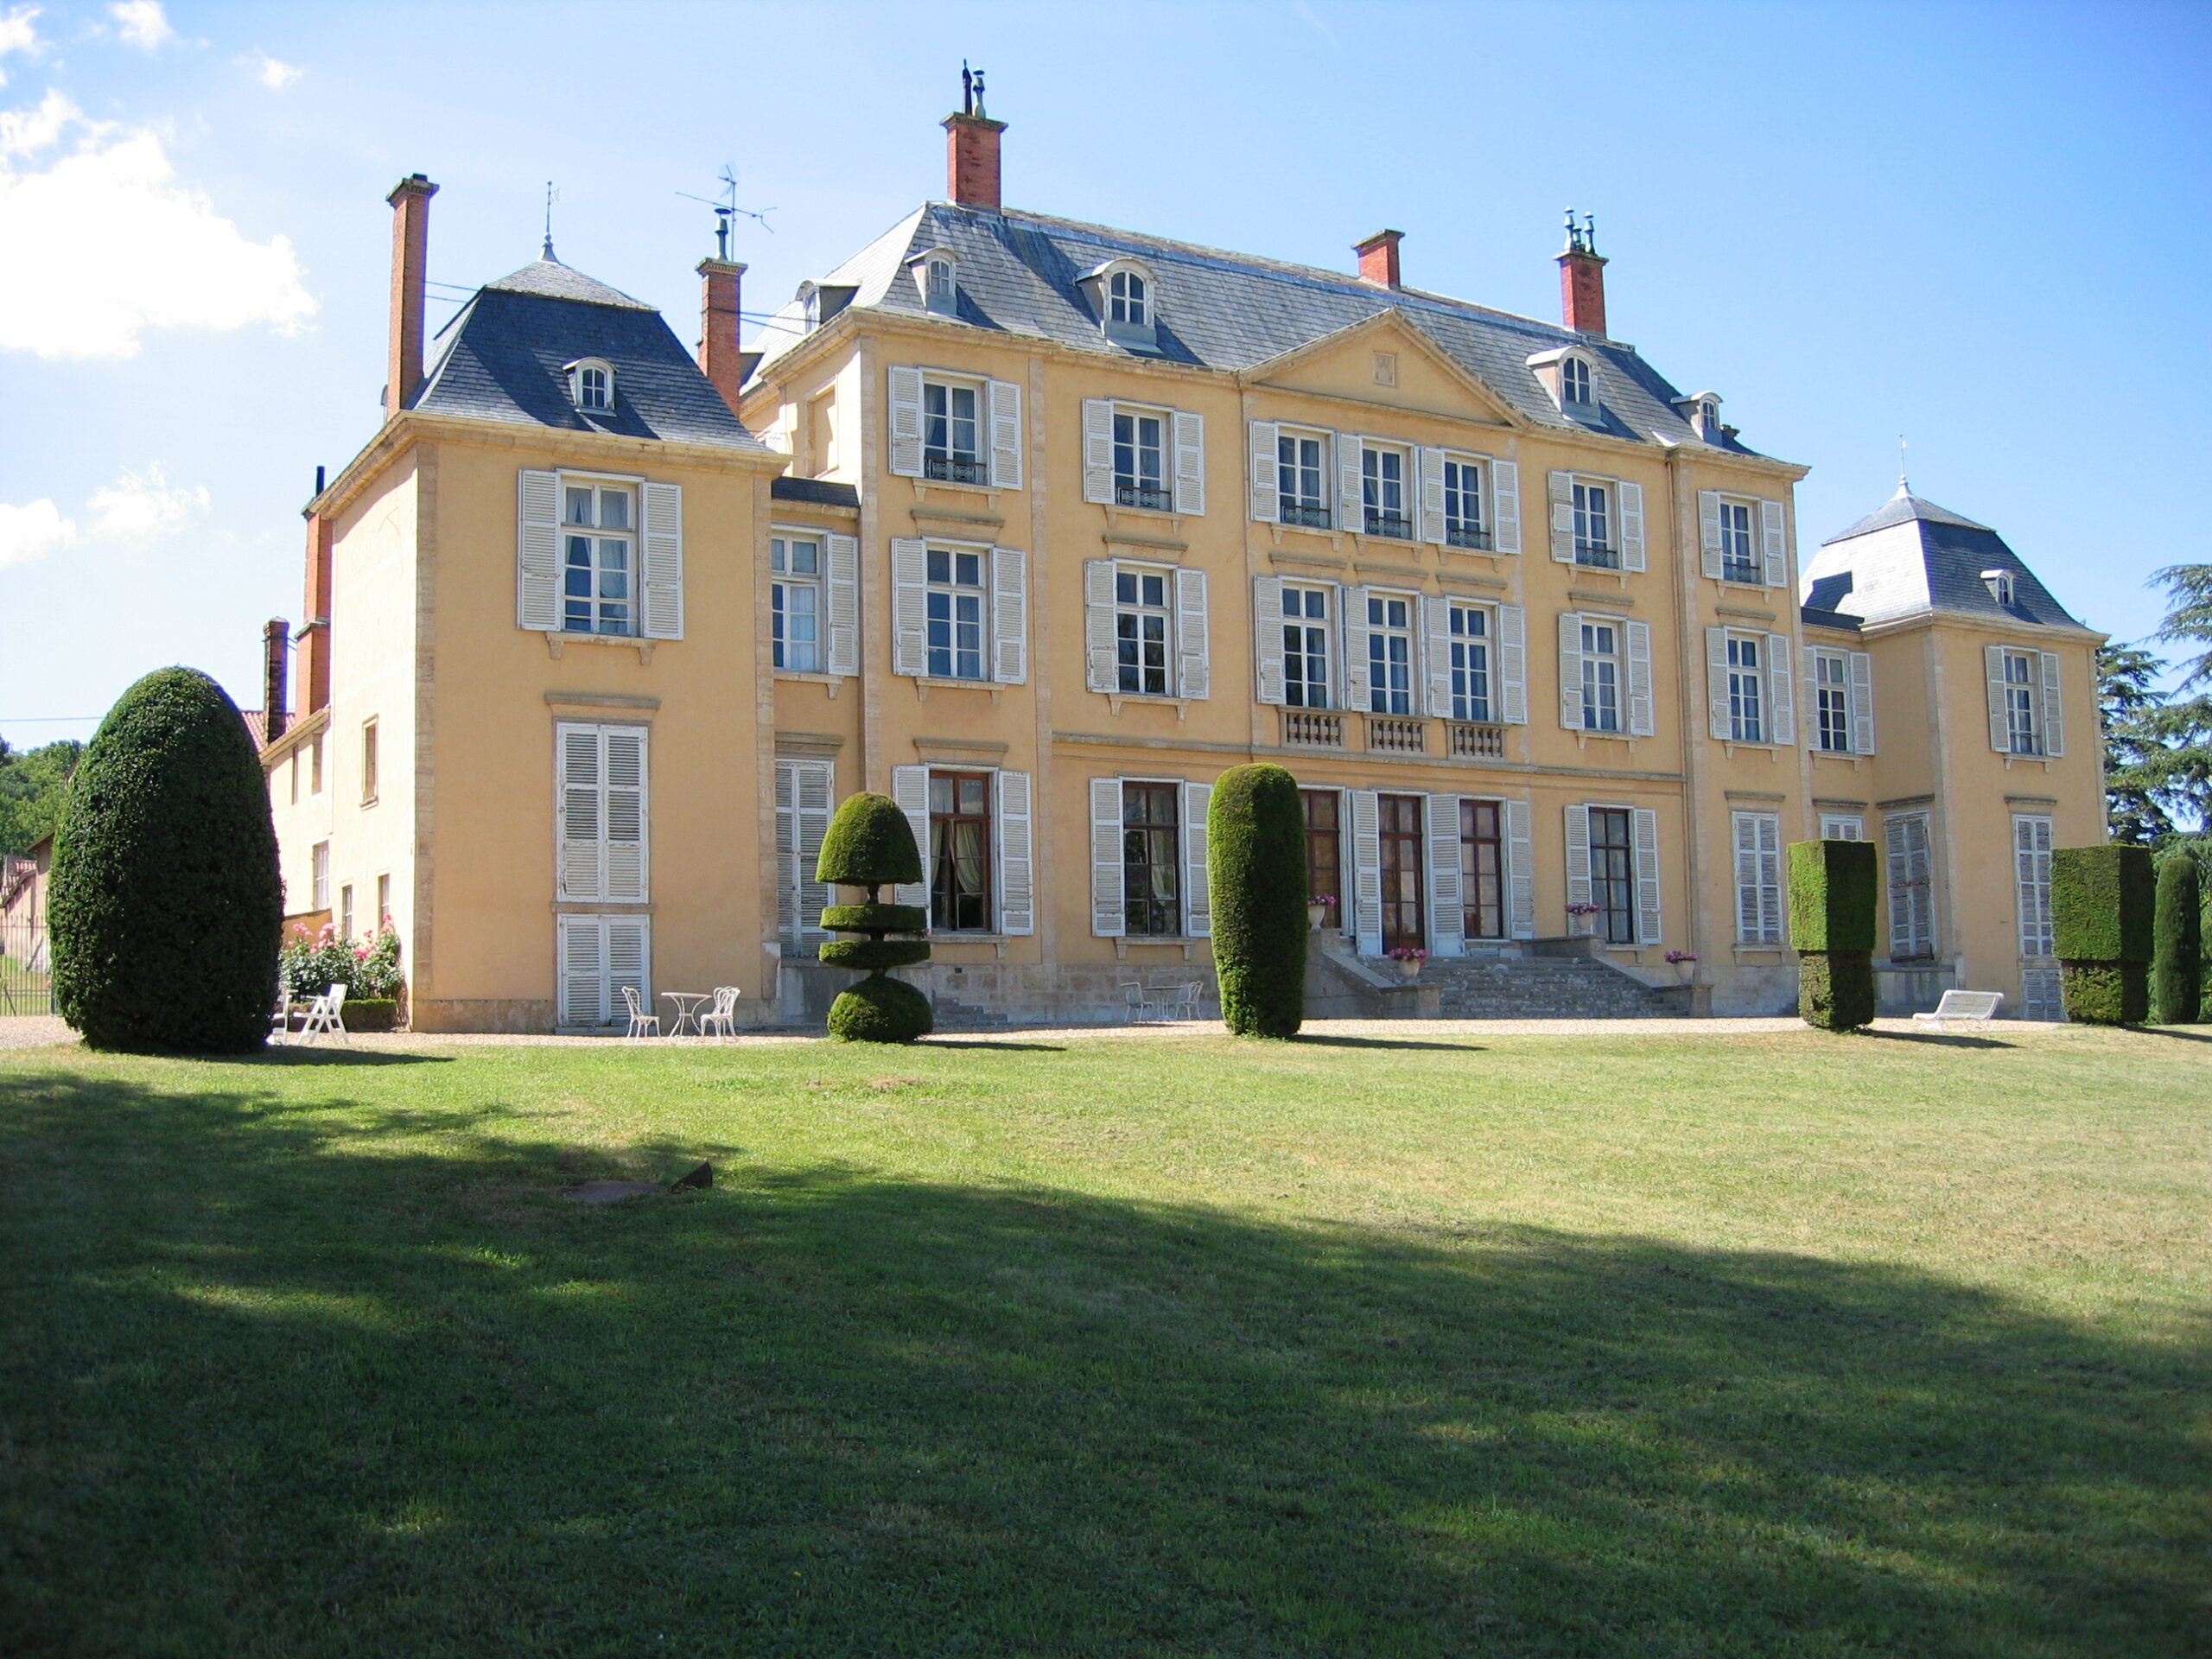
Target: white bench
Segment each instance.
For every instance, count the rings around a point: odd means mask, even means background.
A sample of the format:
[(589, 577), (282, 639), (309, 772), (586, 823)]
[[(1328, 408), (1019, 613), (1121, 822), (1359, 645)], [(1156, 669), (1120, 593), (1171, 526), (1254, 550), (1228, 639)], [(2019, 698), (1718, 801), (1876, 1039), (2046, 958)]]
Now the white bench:
[(1944, 992), (1935, 1011), (1916, 1013), (1912, 1017), (1916, 1023), (1931, 1025), (1941, 1030), (1947, 1030), (1950, 1020), (1967, 1020), (1985, 1024), (1994, 1017), (2003, 1001), (2003, 993), (1951, 989)]

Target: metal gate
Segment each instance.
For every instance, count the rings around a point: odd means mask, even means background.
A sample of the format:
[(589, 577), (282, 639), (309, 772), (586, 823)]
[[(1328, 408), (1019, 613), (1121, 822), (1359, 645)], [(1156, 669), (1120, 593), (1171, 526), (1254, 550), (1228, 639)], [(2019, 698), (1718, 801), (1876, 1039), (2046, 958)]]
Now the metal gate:
[(10, 1015), (49, 1015), (53, 1013), (50, 950), (48, 926), (17, 921), (0, 921), (0, 1018)]

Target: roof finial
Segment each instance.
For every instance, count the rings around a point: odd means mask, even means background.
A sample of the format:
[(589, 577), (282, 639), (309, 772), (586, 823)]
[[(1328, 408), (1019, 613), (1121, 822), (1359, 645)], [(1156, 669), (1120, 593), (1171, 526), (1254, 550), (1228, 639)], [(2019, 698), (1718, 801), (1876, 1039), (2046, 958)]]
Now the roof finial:
[(1910, 495), (1910, 492), (1906, 467), (1907, 440), (1904, 435), (1899, 434), (1898, 438), (1900, 465), (1900, 473), (1898, 492), (1899, 495)]
[(547, 181), (544, 214), (544, 231), (541, 255), (542, 260), (557, 263), (551, 232), (551, 217), (552, 205), (559, 197), (552, 181)]

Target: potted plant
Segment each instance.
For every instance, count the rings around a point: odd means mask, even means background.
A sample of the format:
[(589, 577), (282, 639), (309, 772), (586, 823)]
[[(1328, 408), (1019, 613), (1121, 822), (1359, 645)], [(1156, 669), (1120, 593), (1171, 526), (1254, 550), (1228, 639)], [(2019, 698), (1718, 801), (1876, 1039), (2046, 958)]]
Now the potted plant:
[(1306, 906), (1310, 929), (1316, 931), (1322, 930), (1327, 926), (1336, 908), (1337, 900), (1334, 895), (1324, 893), (1313, 896)]
[(1677, 968), (1681, 982), (1686, 985), (1692, 982), (1699, 958), (1694, 952), (1678, 950), (1667, 952), (1663, 960)]
[(1387, 956), (1396, 963), (1402, 978), (1409, 982), (1417, 978), (1428, 955), (1426, 950), (1417, 947), (1398, 947), (1387, 951)]
[(1594, 919), (1601, 912), (1601, 906), (1591, 902), (1569, 903), (1566, 907), (1569, 921), (1570, 936), (1577, 938), (1592, 937), (1594, 933)]

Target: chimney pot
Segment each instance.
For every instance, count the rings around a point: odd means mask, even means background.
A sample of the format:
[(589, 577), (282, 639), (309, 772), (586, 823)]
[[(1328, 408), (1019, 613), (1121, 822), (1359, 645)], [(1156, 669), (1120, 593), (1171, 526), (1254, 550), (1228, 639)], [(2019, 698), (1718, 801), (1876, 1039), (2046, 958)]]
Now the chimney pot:
[(271, 618), (264, 624), (264, 746), (280, 738), (288, 726), (289, 625), (285, 619)]
[(1401, 287), (1400, 245), (1403, 232), (1385, 229), (1355, 245), (1360, 281), (1394, 290)]
[(961, 206), (995, 213), (1001, 212), (1001, 137), (1007, 124), (977, 115), (955, 111), (941, 123), (948, 134), (948, 193), (951, 200)]
[(394, 210), (391, 302), (389, 369), (385, 390), (385, 410), (388, 419), (410, 405), (423, 378), (423, 356), (428, 206), (438, 188), (419, 172), (401, 180), (386, 199)]
[(702, 327), (699, 352), (701, 367), (734, 414), (737, 412), (741, 388), (748, 368), (739, 348), (741, 277), (747, 267), (741, 263), (709, 257), (696, 268), (702, 278)]

